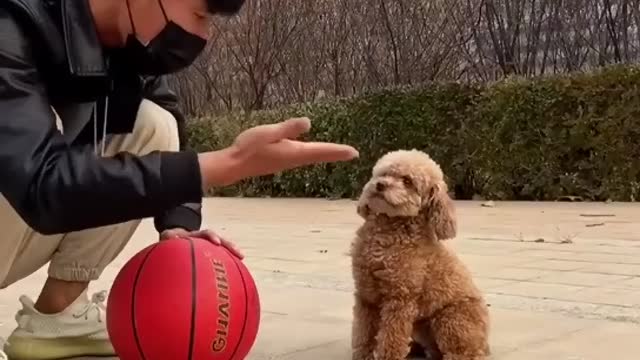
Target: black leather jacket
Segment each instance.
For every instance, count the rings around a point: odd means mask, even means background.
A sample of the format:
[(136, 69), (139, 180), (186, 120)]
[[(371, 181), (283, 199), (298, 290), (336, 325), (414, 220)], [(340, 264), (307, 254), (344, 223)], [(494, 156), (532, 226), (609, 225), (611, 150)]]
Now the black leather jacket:
[[(128, 71), (116, 57), (110, 58), (99, 42), (87, 0), (4, 0), (0, 6), (0, 157), (0, 191), (26, 223), (42, 234), (63, 233), (124, 222), (130, 220), (154, 217), (157, 231), (175, 227), (197, 230), (201, 224), (202, 185), (196, 152), (184, 150), (184, 117), (178, 109), (176, 97), (168, 88), (164, 77), (144, 78)], [(114, 158), (102, 158), (94, 155), (94, 140), (101, 140), (101, 130), (94, 139), (93, 107), (97, 103), (98, 129), (102, 129), (102, 122), (106, 97), (108, 101), (107, 134), (128, 133), (133, 127), (138, 107), (143, 97), (153, 101), (173, 114), (178, 121), (183, 151), (177, 153), (157, 152), (144, 156), (121, 154)], [(57, 131), (52, 105), (63, 121), (64, 135)]]

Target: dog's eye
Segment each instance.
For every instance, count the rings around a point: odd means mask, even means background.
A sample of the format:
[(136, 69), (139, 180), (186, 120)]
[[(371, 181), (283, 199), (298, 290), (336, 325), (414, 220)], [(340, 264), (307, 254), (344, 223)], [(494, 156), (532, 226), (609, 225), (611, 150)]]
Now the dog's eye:
[(408, 186), (411, 186), (413, 183), (411, 178), (407, 176), (405, 176), (402, 178), (404, 185)]

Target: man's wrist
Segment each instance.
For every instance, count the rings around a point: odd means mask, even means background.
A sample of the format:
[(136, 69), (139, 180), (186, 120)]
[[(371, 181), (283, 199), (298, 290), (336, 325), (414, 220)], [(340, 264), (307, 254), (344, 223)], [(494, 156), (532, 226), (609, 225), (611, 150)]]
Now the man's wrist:
[(203, 190), (206, 191), (214, 187), (226, 186), (231, 184), (236, 181), (238, 165), (237, 157), (233, 156), (233, 152), (229, 147), (221, 150), (202, 153), (198, 154), (198, 160), (200, 167)]
[(154, 216), (154, 225), (157, 231), (161, 232), (168, 229), (182, 228), (188, 231), (194, 231), (200, 229), (202, 222), (201, 205), (194, 203), (187, 203)]
[(181, 227), (177, 227), (175, 228), (167, 229), (160, 232), (159, 235), (160, 240), (162, 240), (176, 237), (180, 236), (184, 236), (188, 235), (191, 231), (188, 230)]

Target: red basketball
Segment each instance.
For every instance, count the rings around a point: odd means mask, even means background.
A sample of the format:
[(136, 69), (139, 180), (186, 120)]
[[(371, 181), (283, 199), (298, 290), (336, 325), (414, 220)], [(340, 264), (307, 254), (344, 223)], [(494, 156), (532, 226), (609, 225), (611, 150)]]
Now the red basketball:
[(147, 247), (131, 258), (119, 272), (111, 289), (107, 304), (107, 327), (113, 346), (121, 360), (153, 360), (162, 359), (181, 360), (244, 360), (256, 340), (260, 318), (260, 304), (257, 289), (250, 273), (241, 260), (224, 248), (198, 238), (183, 239), (177, 238), (160, 241)]

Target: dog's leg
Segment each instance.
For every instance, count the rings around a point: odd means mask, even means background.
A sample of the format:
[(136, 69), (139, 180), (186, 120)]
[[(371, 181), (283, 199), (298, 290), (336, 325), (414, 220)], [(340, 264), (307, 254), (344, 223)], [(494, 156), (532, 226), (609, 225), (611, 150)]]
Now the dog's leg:
[(381, 325), (376, 339), (375, 360), (404, 360), (408, 355), (410, 350), (408, 341), (411, 337), (412, 333), (413, 325), (417, 315), (417, 306), (413, 303), (409, 303), (402, 301), (392, 300), (384, 302), (381, 306)]
[(415, 345), (411, 348), (414, 352), (413, 356), (418, 356), (418, 355), (427, 360), (442, 360), (442, 355), (438, 348), (431, 330), (430, 322), (427, 320), (423, 320), (414, 324), (412, 338), (412, 344)]
[(490, 354), (490, 348), (488, 340), (489, 328), (489, 318), (488, 311), (484, 303), (477, 300), (472, 300), (454, 304), (441, 310), (438, 314), (433, 317), (431, 325), (435, 341), (443, 355), (443, 360), (485, 360)]
[(373, 360), (373, 352), (375, 344), (375, 335), (377, 334), (380, 324), (380, 315), (377, 307), (363, 301), (356, 296), (356, 300), (353, 311), (354, 318), (352, 328), (352, 360)]

